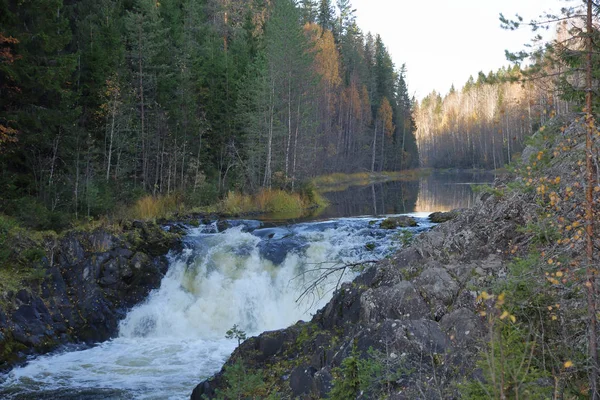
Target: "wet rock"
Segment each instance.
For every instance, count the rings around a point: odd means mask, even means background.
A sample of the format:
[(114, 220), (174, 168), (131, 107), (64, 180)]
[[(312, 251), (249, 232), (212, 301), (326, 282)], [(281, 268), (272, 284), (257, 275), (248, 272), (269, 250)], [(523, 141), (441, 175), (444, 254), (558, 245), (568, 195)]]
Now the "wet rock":
[(193, 400), (203, 400), (208, 398), (212, 398), (215, 394), (215, 391), (212, 385), (216, 386), (219, 382), (214, 379), (210, 379), (212, 380), (207, 380), (196, 386), (193, 390), (190, 399)]
[(12, 338), (11, 347), (20, 351), (5, 353), (0, 350), (0, 370), (4, 370), (27, 355), (49, 351), (61, 344), (76, 342), (92, 343), (106, 340), (116, 334), (119, 320), (124, 317), (126, 311), (145, 298), (151, 290), (158, 287), (168, 264), (164, 256), (171, 245), (177, 241), (178, 235), (167, 233), (155, 224), (135, 221), (120, 236), (101, 230), (90, 232), (72, 232), (65, 235), (63, 239), (51, 244), (52, 265), (48, 256), (39, 267), (44, 271), (43, 277), (27, 284), (15, 294), (3, 296), (4, 303), (0, 312), (0, 330), (4, 337)]
[(401, 227), (414, 227), (419, 226), (414, 218), (406, 216), (400, 216), (398, 217), (391, 217), (386, 219), (381, 222), (380, 227), (382, 229), (395, 229)]
[(280, 265), (288, 255), (294, 252), (300, 252), (309, 245), (296, 237), (285, 237), (278, 239), (272, 238), (259, 242), (258, 247), (261, 257), (270, 261), (276, 265)]
[(335, 293), (332, 300), (323, 309), (318, 312), (314, 319), (322, 326), (326, 329), (332, 329), (336, 327), (342, 326), (359, 322), (361, 314), (361, 308), (360, 299), (366, 288), (356, 287), (351, 284), (347, 283), (342, 285), (340, 289)]
[(460, 214), (460, 210), (451, 210), (453, 211), (445, 212), (433, 212), (433, 213), (429, 215), (429, 220), (434, 223), (441, 223), (449, 221), (455, 218)]
[(218, 220), (216, 224), (218, 231), (218, 232), (222, 232), (230, 228), (231, 226), (228, 220)]

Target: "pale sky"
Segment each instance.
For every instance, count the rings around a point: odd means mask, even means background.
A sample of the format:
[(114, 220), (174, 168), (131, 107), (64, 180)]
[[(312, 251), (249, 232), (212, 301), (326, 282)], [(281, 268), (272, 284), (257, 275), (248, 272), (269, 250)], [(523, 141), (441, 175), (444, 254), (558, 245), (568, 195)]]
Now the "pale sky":
[(447, 93), (453, 83), (458, 90), (464, 84), (470, 75), (477, 77), (477, 73), (481, 70), (487, 73), (509, 64), (504, 55), (505, 48), (512, 51), (521, 50), (533, 35), (527, 26), (514, 32), (500, 29), (499, 14), (503, 13), (507, 17), (513, 17), (517, 13), (527, 21), (535, 19), (544, 11), (558, 12), (561, 6), (573, 5), (580, 2), (568, 2), (557, 0), (352, 0), (352, 4), (357, 10), (356, 14), (359, 27), (366, 33), (380, 34), (398, 69), (405, 62), (407, 69), (407, 79), (410, 95), (415, 94), (419, 100), (434, 89), (443, 95)]

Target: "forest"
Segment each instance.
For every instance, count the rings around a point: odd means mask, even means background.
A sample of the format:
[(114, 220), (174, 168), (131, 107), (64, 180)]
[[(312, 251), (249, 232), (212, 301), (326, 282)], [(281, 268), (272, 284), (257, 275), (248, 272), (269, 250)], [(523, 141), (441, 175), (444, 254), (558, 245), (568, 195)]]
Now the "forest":
[[(459, 90), (452, 86), (447, 94), (443, 96), (435, 91), (429, 94), (419, 103), (414, 104), (414, 116), (417, 128), (416, 132), (422, 166), (437, 168), (472, 168), (495, 169), (511, 164), (520, 154), (525, 145), (526, 139), (555, 116), (582, 110), (584, 77), (580, 52), (584, 48), (581, 31), (581, 21), (574, 21), (568, 16), (575, 13), (574, 9), (565, 8), (566, 14), (559, 16), (548, 16), (549, 20), (559, 21), (551, 44), (543, 44), (540, 37), (528, 46), (529, 52), (506, 53), (511, 65), (489, 73), (479, 72), (476, 79), (471, 76)], [(598, 78), (600, 71), (594, 67), (594, 79)], [(598, 65), (597, 55), (593, 65)]]
[(0, 212), (17, 217), (23, 224), (38, 228), (61, 228), (74, 220), (102, 215), (143, 196), (176, 195), (193, 205), (211, 204), (229, 192), (255, 193), (263, 188), (297, 190), (308, 178), (332, 172), (395, 171), (419, 166), (414, 122), (404, 66), (395, 66), (381, 38), (360, 30), (350, 0), (299, 0), (177, 0), (161, 2), (154, 0), (0, 0)]

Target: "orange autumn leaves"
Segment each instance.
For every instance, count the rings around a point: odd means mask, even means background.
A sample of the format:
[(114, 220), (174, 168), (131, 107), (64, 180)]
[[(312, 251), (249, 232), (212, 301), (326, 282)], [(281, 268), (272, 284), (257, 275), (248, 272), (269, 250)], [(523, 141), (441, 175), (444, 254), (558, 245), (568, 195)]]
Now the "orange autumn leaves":
[(339, 56), (334, 40), (332, 32), (328, 30), (323, 31), (322, 27), (314, 23), (307, 23), (304, 27), (305, 34), (309, 37), (313, 47), (312, 52), (314, 52), (314, 67), (315, 71), (327, 84), (331, 88), (337, 87), (341, 84)]
[[(313, 23), (307, 23), (304, 27), (305, 34), (309, 39), (313, 46), (310, 51), (314, 53), (314, 58), (313, 67), (316, 72), (326, 84), (328, 90), (332, 90), (340, 86), (342, 82), (340, 74), (340, 57), (331, 31), (322, 29), (320, 25)], [(348, 87), (344, 89), (340, 96), (342, 103), (347, 105), (352, 111), (354, 115), (363, 115), (368, 118), (368, 109), (369, 99), (368, 92), (365, 86), (358, 88), (353, 80)], [(393, 122), (393, 109), (388, 99), (384, 97), (381, 101), (377, 114), (377, 118), (380, 122), (386, 136), (391, 137), (395, 128)], [(366, 108), (362, 106), (367, 104)]]
[[(0, 64), (12, 64), (19, 59), (19, 56), (14, 54), (12, 46), (19, 43), (18, 39), (11, 36), (6, 36), (0, 31)], [(16, 137), (18, 131), (8, 125), (11, 121), (0, 120), (0, 153), (2, 150), (2, 146), (7, 143), (16, 142), (17, 138)], [(5, 83), (0, 84), (0, 89), (5, 89), (6, 91), (13, 92), (18, 91), (18, 88), (12, 87)], [(10, 82), (10, 76), (8, 77), (8, 82)]]

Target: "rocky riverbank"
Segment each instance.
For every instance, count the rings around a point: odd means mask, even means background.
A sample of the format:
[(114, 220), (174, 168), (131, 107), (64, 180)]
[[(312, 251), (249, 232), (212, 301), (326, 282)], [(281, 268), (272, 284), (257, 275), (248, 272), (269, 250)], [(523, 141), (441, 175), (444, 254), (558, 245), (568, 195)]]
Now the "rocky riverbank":
[(156, 224), (137, 221), (123, 225), (118, 233), (99, 228), (90, 232), (76, 231), (67, 233), (60, 238), (48, 237), (43, 240), (43, 254), (35, 267), (35, 274), (29, 275), (12, 288), (0, 292), (0, 371), (5, 370), (25, 359), (27, 355), (45, 353), (67, 343), (94, 343), (106, 340), (116, 334), (119, 322), (130, 308), (144, 299), (151, 290), (158, 287), (168, 266), (165, 254), (178, 246), (179, 234), (167, 232)]
[[(498, 342), (516, 340), (501, 360), (487, 357), (508, 375), (510, 357), (515, 357), (516, 367), (502, 384), (491, 388), (499, 393), (509, 388), (529, 399), (536, 393), (566, 393), (566, 389), (580, 391), (585, 378), (585, 362), (577, 371), (570, 360), (585, 355), (585, 329), (580, 310), (585, 308), (575, 271), (571, 272), (560, 264), (577, 265), (581, 247), (581, 204), (583, 193), (581, 182), (583, 124), (575, 117), (552, 121), (536, 135), (524, 153), (522, 168), (518, 175), (480, 193), (474, 206), (454, 218), (415, 238), (412, 244), (389, 259), (367, 269), (351, 283), (344, 284), (310, 322), (300, 322), (286, 329), (265, 333), (247, 340), (238, 347), (220, 372), (194, 389), (191, 399), (226, 397), (238, 392), (265, 398), (271, 394), (287, 398), (363, 398), (420, 399), (460, 397), (460, 383), (477, 381), (475, 391), (494, 382), (480, 366), (481, 354), (489, 350), (491, 334)], [(494, 297), (486, 293), (492, 289), (508, 292), (512, 308), (504, 308), (505, 294)], [(577, 327), (577, 338), (553, 325), (560, 318), (562, 326)], [(252, 384), (252, 377), (259, 377), (263, 384)], [(566, 273), (572, 274), (572, 285), (564, 277)], [(537, 365), (544, 357), (553, 359)], [(562, 344), (568, 351), (557, 350)]]
[[(343, 285), (326, 307), (318, 312), (310, 323), (301, 322), (284, 330), (269, 332), (247, 340), (234, 353), (226, 365), (230, 366), (241, 360), (250, 371), (262, 370), (268, 382), (287, 398), (325, 398), (331, 389), (335, 371), (353, 352), (363, 355), (373, 352), (393, 362), (395, 378), (389, 384), (393, 386), (394, 398), (427, 398), (452, 397), (456, 379), (465, 376), (473, 364), (485, 326), (476, 309), (477, 290), (504, 273), (510, 244), (519, 242), (521, 235), (517, 230), (534, 218), (534, 207), (525, 199), (502, 199), (488, 193), (479, 195), (476, 205), (455, 218), (417, 237), (411, 246), (397, 253), (394, 257), (368, 269), (353, 282)], [(213, 378), (198, 385), (191, 399), (201, 399), (203, 395), (213, 398), (217, 390), (224, 390), (229, 383), (222, 371)]]

